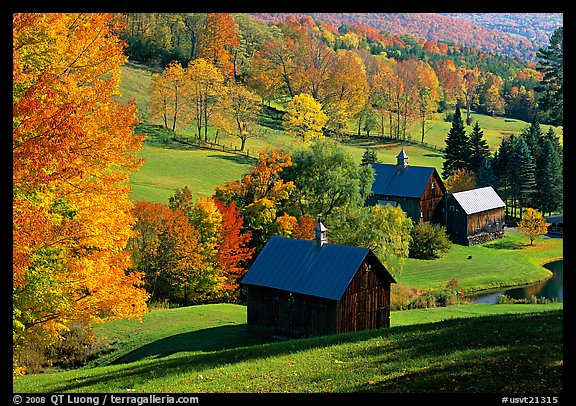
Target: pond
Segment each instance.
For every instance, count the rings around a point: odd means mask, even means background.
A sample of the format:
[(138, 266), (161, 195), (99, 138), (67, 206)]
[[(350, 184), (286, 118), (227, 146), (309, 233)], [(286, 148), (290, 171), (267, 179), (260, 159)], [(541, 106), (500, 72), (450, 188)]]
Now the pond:
[(505, 295), (514, 299), (526, 299), (532, 296), (563, 302), (563, 260), (548, 263), (545, 267), (555, 274), (548, 280), (531, 285), (504, 290), (474, 297), (474, 303), (489, 304), (497, 304), (499, 295)]

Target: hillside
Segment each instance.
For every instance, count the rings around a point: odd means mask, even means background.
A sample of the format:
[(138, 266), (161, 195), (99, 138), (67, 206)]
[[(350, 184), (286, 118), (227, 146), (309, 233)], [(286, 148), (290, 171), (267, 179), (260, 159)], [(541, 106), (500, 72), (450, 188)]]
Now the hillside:
[[(129, 63), (122, 67), (121, 100), (125, 103), (130, 99), (134, 99), (139, 110), (138, 115), (145, 121), (135, 131), (149, 134), (140, 156), (146, 160), (142, 168), (131, 176), (132, 196), (133, 200), (146, 200), (165, 203), (175, 190), (188, 186), (195, 197), (206, 197), (212, 195), (215, 185), (238, 179), (249, 170), (253, 163), (252, 158), (220, 151), (190, 147), (180, 144), (164, 144), (155, 133), (154, 125), (160, 122), (147, 118), (147, 104), (150, 97), (149, 87), (151, 72), (140, 65)], [(416, 144), (407, 144), (401, 141), (386, 140), (376, 136), (351, 137), (340, 140), (355, 160), (359, 163), (366, 148), (374, 148), (377, 152), (379, 160), (384, 163), (395, 162), (395, 157), (403, 145), (410, 158), (410, 163), (414, 165), (442, 167), (443, 158), (441, 150), (445, 145), (445, 139), (451, 124), (439, 116), (427, 124), (426, 143), (437, 146), (437, 150), (426, 149)], [(502, 137), (511, 134), (517, 134), (529, 126), (527, 122), (472, 113), (472, 119), (479, 122), (491, 151), (497, 150)], [(275, 147), (284, 146), (290, 148), (298, 145), (296, 139), (275, 128), (261, 126), (261, 135), (257, 138), (250, 138), (246, 145), (251, 157), (257, 156), (258, 152), (270, 146)], [(221, 144), (231, 149), (240, 148), (240, 140), (234, 136), (221, 139)], [(189, 130), (178, 131), (181, 138), (193, 137)], [(553, 127), (556, 133), (563, 139), (563, 127)], [(547, 131), (550, 125), (541, 125), (543, 131)], [(417, 128), (413, 137), (417, 138)], [(471, 132), (471, 127), (467, 127), (467, 131)], [(353, 134), (354, 128), (349, 131)]]
[(151, 311), (142, 323), (135, 321), (114, 321), (97, 326), (97, 339), (110, 342), (109, 352), (84, 368), (26, 376), (13, 380), (13, 392), (83, 392), (214, 393), (219, 392), (252, 393), (270, 392), (317, 393), (550, 393), (557, 395), (563, 391), (563, 305), (472, 305), (420, 310), (392, 312), (392, 328), (273, 343), (247, 331), (245, 306), (230, 304), (217, 304)]
[[(308, 16), (324, 20), (338, 27), (344, 23), (349, 25), (356, 24), (366, 25), (398, 35), (408, 34), (417, 38), (422, 38), (432, 41), (443, 41), (476, 48), (491, 53), (499, 53), (526, 60), (534, 60), (538, 48), (548, 44), (548, 38), (555, 28), (562, 26), (562, 14), (558, 13), (553, 14), (537, 13), (532, 14), (518, 13), (493, 14), (487, 13), (331, 13), (290, 13), (297, 17)], [(276, 21), (284, 19), (286, 13), (252, 13), (257, 17), (266, 21)]]

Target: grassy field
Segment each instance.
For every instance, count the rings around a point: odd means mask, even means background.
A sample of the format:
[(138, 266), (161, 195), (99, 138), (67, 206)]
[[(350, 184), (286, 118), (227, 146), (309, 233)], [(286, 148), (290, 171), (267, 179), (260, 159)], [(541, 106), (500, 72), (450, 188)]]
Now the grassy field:
[(110, 343), (110, 352), (82, 368), (24, 376), (13, 381), (13, 392), (117, 392), (258, 393), (262, 392), (335, 393), (366, 392), (393, 393), (559, 393), (563, 391), (563, 304), (541, 305), (463, 305), (443, 308), (392, 312), (391, 328), (280, 342), (269, 341), (247, 331), (245, 306), (226, 304), (216, 304), (153, 311), (146, 315), (143, 322), (119, 320), (97, 326), (95, 336)]
[(433, 260), (425, 260), (407, 259), (402, 273), (398, 279), (398, 283), (407, 286), (417, 288), (436, 288), (444, 286), (450, 279), (455, 278), (459, 281), (459, 287), (464, 289), (468, 293), (535, 283), (549, 278), (553, 274), (543, 266), (550, 262), (563, 259), (563, 239), (541, 238), (536, 241), (534, 246), (530, 246), (528, 238), (520, 234), (510, 232), (506, 232), (504, 238), (480, 245), (472, 246), (464, 246), (456, 244), (452, 244), (449, 252), (440, 258)]
[(216, 185), (223, 185), (226, 181), (240, 179), (252, 166), (254, 161), (247, 157), (214, 150), (196, 148), (188, 149), (172, 149), (151, 145), (146, 145), (139, 156), (147, 160), (141, 170), (132, 174), (131, 179), (131, 199), (136, 200), (144, 200), (163, 203), (168, 203), (168, 198), (173, 195), (176, 189), (182, 189), (186, 185), (191, 191), (194, 199), (211, 196), (214, 192)]

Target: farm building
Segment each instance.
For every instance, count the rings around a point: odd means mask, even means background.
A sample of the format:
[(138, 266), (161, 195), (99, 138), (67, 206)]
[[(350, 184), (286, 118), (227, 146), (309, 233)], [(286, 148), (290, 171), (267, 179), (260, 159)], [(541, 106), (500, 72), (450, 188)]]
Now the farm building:
[(549, 223), (548, 230), (549, 232), (554, 233), (563, 233), (563, 213), (555, 215), (553, 215), (545, 218), (545, 222)]
[(479, 188), (445, 195), (446, 196), (443, 226), (444, 224), (447, 232), (453, 242), (465, 245), (473, 245), (482, 243), (503, 237), (504, 233), (505, 208), (505, 204), (491, 186)]
[(397, 283), (370, 249), (328, 243), (324, 226), (320, 221), (316, 227), (314, 240), (301, 240), (275, 236), (271, 237), (240, 283), (247, 288), (247, 321), (249, 329), (273, 336), (296, 338), (309, 337), (384, 327), (390, 327), (390, 284)]
[(390, 164), (371, 164), (375, 172), (375, 179), (372, 186), (372, 195), (369, 204), (390, 204), (394, 206), (399, 205), (415, 223), (420, 222), (440, 221), (441, 215), (440, 204), (446, 192), (446, 189), (438, 173), (434, 167), (411, 166), (407, 163), (409, 158), (403, 148), (398, 156), (396, 165)]

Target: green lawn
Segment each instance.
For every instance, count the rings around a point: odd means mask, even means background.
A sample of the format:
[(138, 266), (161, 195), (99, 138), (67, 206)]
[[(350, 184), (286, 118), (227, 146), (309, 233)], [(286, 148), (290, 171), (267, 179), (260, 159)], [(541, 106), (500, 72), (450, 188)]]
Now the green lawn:
[(229, 304), (215, 304), (172, 309), (155, 310), (148, 314), (143, 322), (119, 321), (104, 323), (96, 328), (96, 337), (109, 340), (113, 351), (83, 368), (24, 376), (13, 381), (13, 392), (161, 392), (250, 392), (354, 392), (519, 393), (562, 393), (563, 345), (563, 304), (543, 305), (469, 305), (432, 309), (393, 312), (391, 328), (280, 342), (267, 341), (247, 331), (245, 306)]
[(131, 199), (136, 200), (144, 200), (164, 203), (168, 204), (168, 198), (173, 195), (176, 189), (181, 189), (186, 185), (191, 191), (194, 199), (211, 196), (214, 192), (216, 185), (222, 185), (227, 181), (241, 179), (253, 165), (253, 160), (247, 157), (214, 150), (202, 149), (170, 149), (146, 144), (139, 155), (146, 160), (142, 168), (131, 175)]
[(398, 279), (398, 283), (407, 286), (417, 288), (436, 288), (444, 286), (450, 279), (455, 278), (459, 281), (459, 286), (469, 293), (482, 290), (496, 289), (533, 283), (548, 279), (551, 275), (550, 271), (543, 266), (547, 263), (563, 258), (563, 239), (543, 238), (537, 239), (534, 246), (530, 246), (528, 238), (520, 234), (509, 232), (505, 232), (504, 238), (480, 245), (468, 247), (456, 244), (452, 244), (449, 252), (438, 259), (432, 260), (425, 260), (407, 259), (402, 273)]

